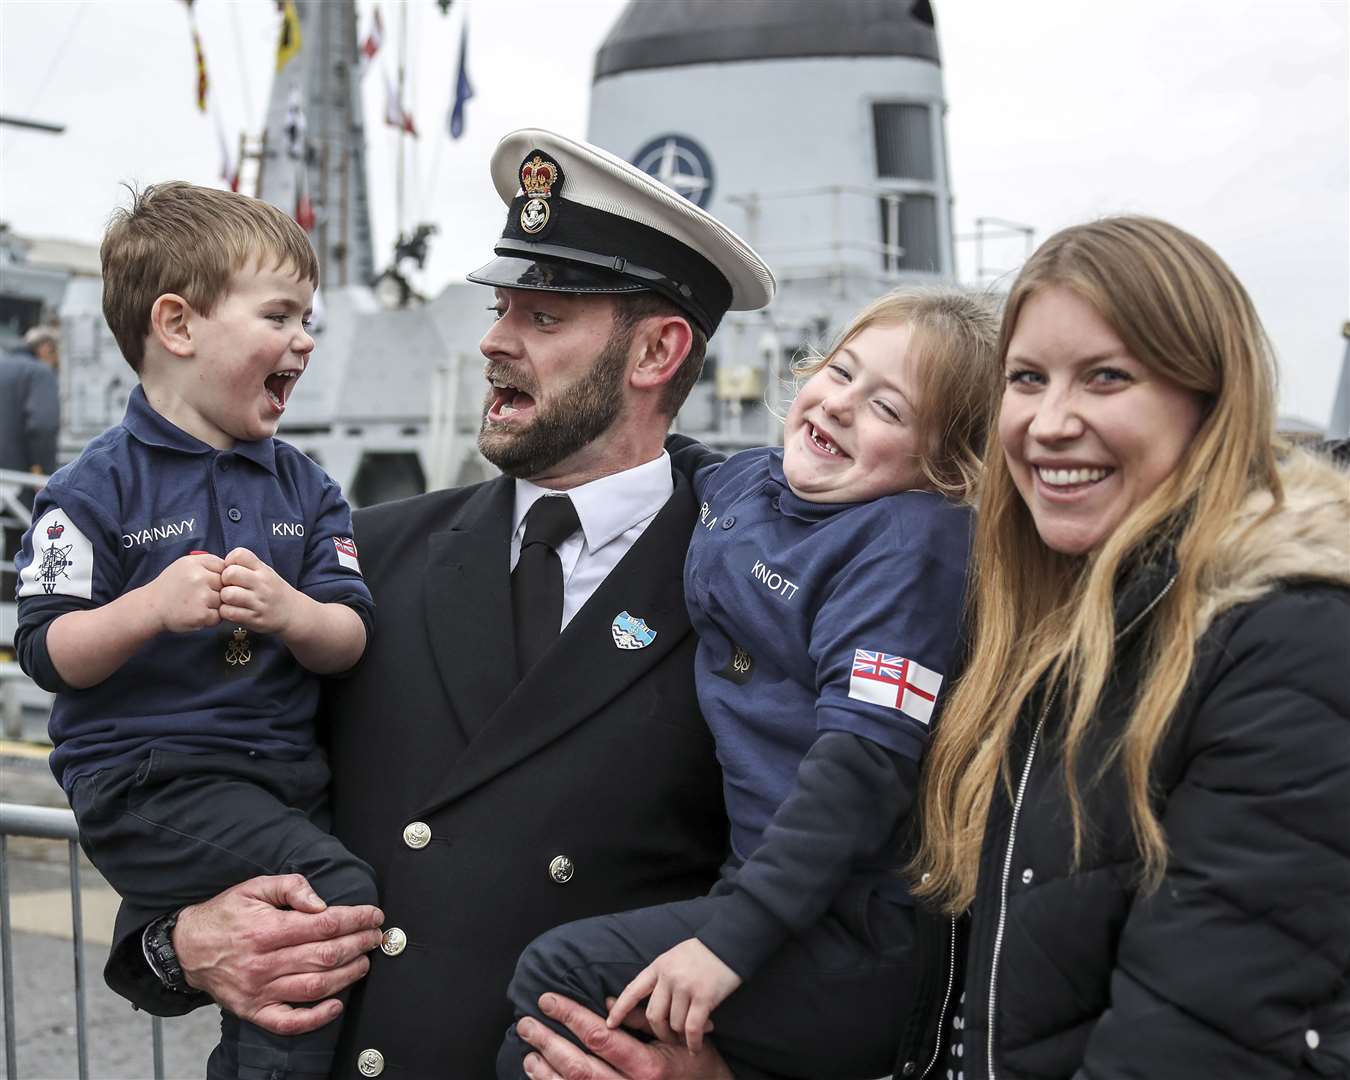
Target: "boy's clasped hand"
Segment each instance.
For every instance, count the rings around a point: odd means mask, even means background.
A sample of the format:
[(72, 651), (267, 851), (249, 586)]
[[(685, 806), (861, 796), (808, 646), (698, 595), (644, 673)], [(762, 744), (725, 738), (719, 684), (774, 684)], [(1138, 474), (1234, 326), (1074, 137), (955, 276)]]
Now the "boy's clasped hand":
[(250, 550), (241, 547), (233, 549), (223, 559), (213, 554), (197, 551), (175, 560), (145, 589), (164, 631), (186, 633), (214, 626), (223, 621), (236, 624), (258, 633), (284, 634), (294, 620), (296, 607), (302, 595)]

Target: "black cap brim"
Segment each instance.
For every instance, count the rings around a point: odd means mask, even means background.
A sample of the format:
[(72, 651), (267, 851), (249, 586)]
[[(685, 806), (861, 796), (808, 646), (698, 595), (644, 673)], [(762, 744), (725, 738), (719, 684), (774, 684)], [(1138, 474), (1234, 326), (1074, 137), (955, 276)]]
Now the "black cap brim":
[(468, 281), (503, 288), (554, 292), (613, 294), (645, 291), (646, 287), (607, 269), (553, 259), (537, 259), (515, 256), (498, 256), (467, 275)]

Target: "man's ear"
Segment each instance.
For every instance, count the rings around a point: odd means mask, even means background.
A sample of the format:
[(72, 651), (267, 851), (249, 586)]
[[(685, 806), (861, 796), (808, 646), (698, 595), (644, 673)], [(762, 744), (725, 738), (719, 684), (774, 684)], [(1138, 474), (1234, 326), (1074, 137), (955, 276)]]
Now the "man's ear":
[(689, 323), (685, 318), (673, 315), (648, 318), (641, 323), (634, 337), (634, 345), (642, 349), (630, 377), (631, 386), (641, 389), (660, 388), (673, 377), (687, 357), (692, 343), (692, 333)]
[(170, 293), (157, 297), (150, 314), (150, 335), (167, 351), (173, 355), (183, 358), (191, 357), (195, 351), (190, 322), (194, 312), (190, 304), (179, 295)]

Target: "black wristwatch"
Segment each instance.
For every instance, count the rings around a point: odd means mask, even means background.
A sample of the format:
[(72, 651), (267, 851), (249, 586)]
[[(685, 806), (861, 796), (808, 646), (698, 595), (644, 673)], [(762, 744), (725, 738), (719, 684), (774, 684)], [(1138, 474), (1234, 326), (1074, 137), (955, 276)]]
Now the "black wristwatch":
[(195, 992), (187, 982), (172, 942), (172, 933), (180, 913), (176, 911), (152, 921), (143, 933), (142, 944), (146, 962), (165, 988), (174, 992), (187, 994)]

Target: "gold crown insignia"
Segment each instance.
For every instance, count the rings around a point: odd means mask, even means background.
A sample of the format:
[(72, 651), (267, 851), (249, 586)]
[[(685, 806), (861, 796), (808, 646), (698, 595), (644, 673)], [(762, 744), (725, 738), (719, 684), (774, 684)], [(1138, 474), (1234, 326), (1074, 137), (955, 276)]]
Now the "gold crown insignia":
[(551, 190), (557, 180), (558, 172), (556, 165), (552, 162), (544, 160), (538, 153), (522, 164), (520, 172), (521, 186), (528, 196), (548, 198), (551, 194)]

